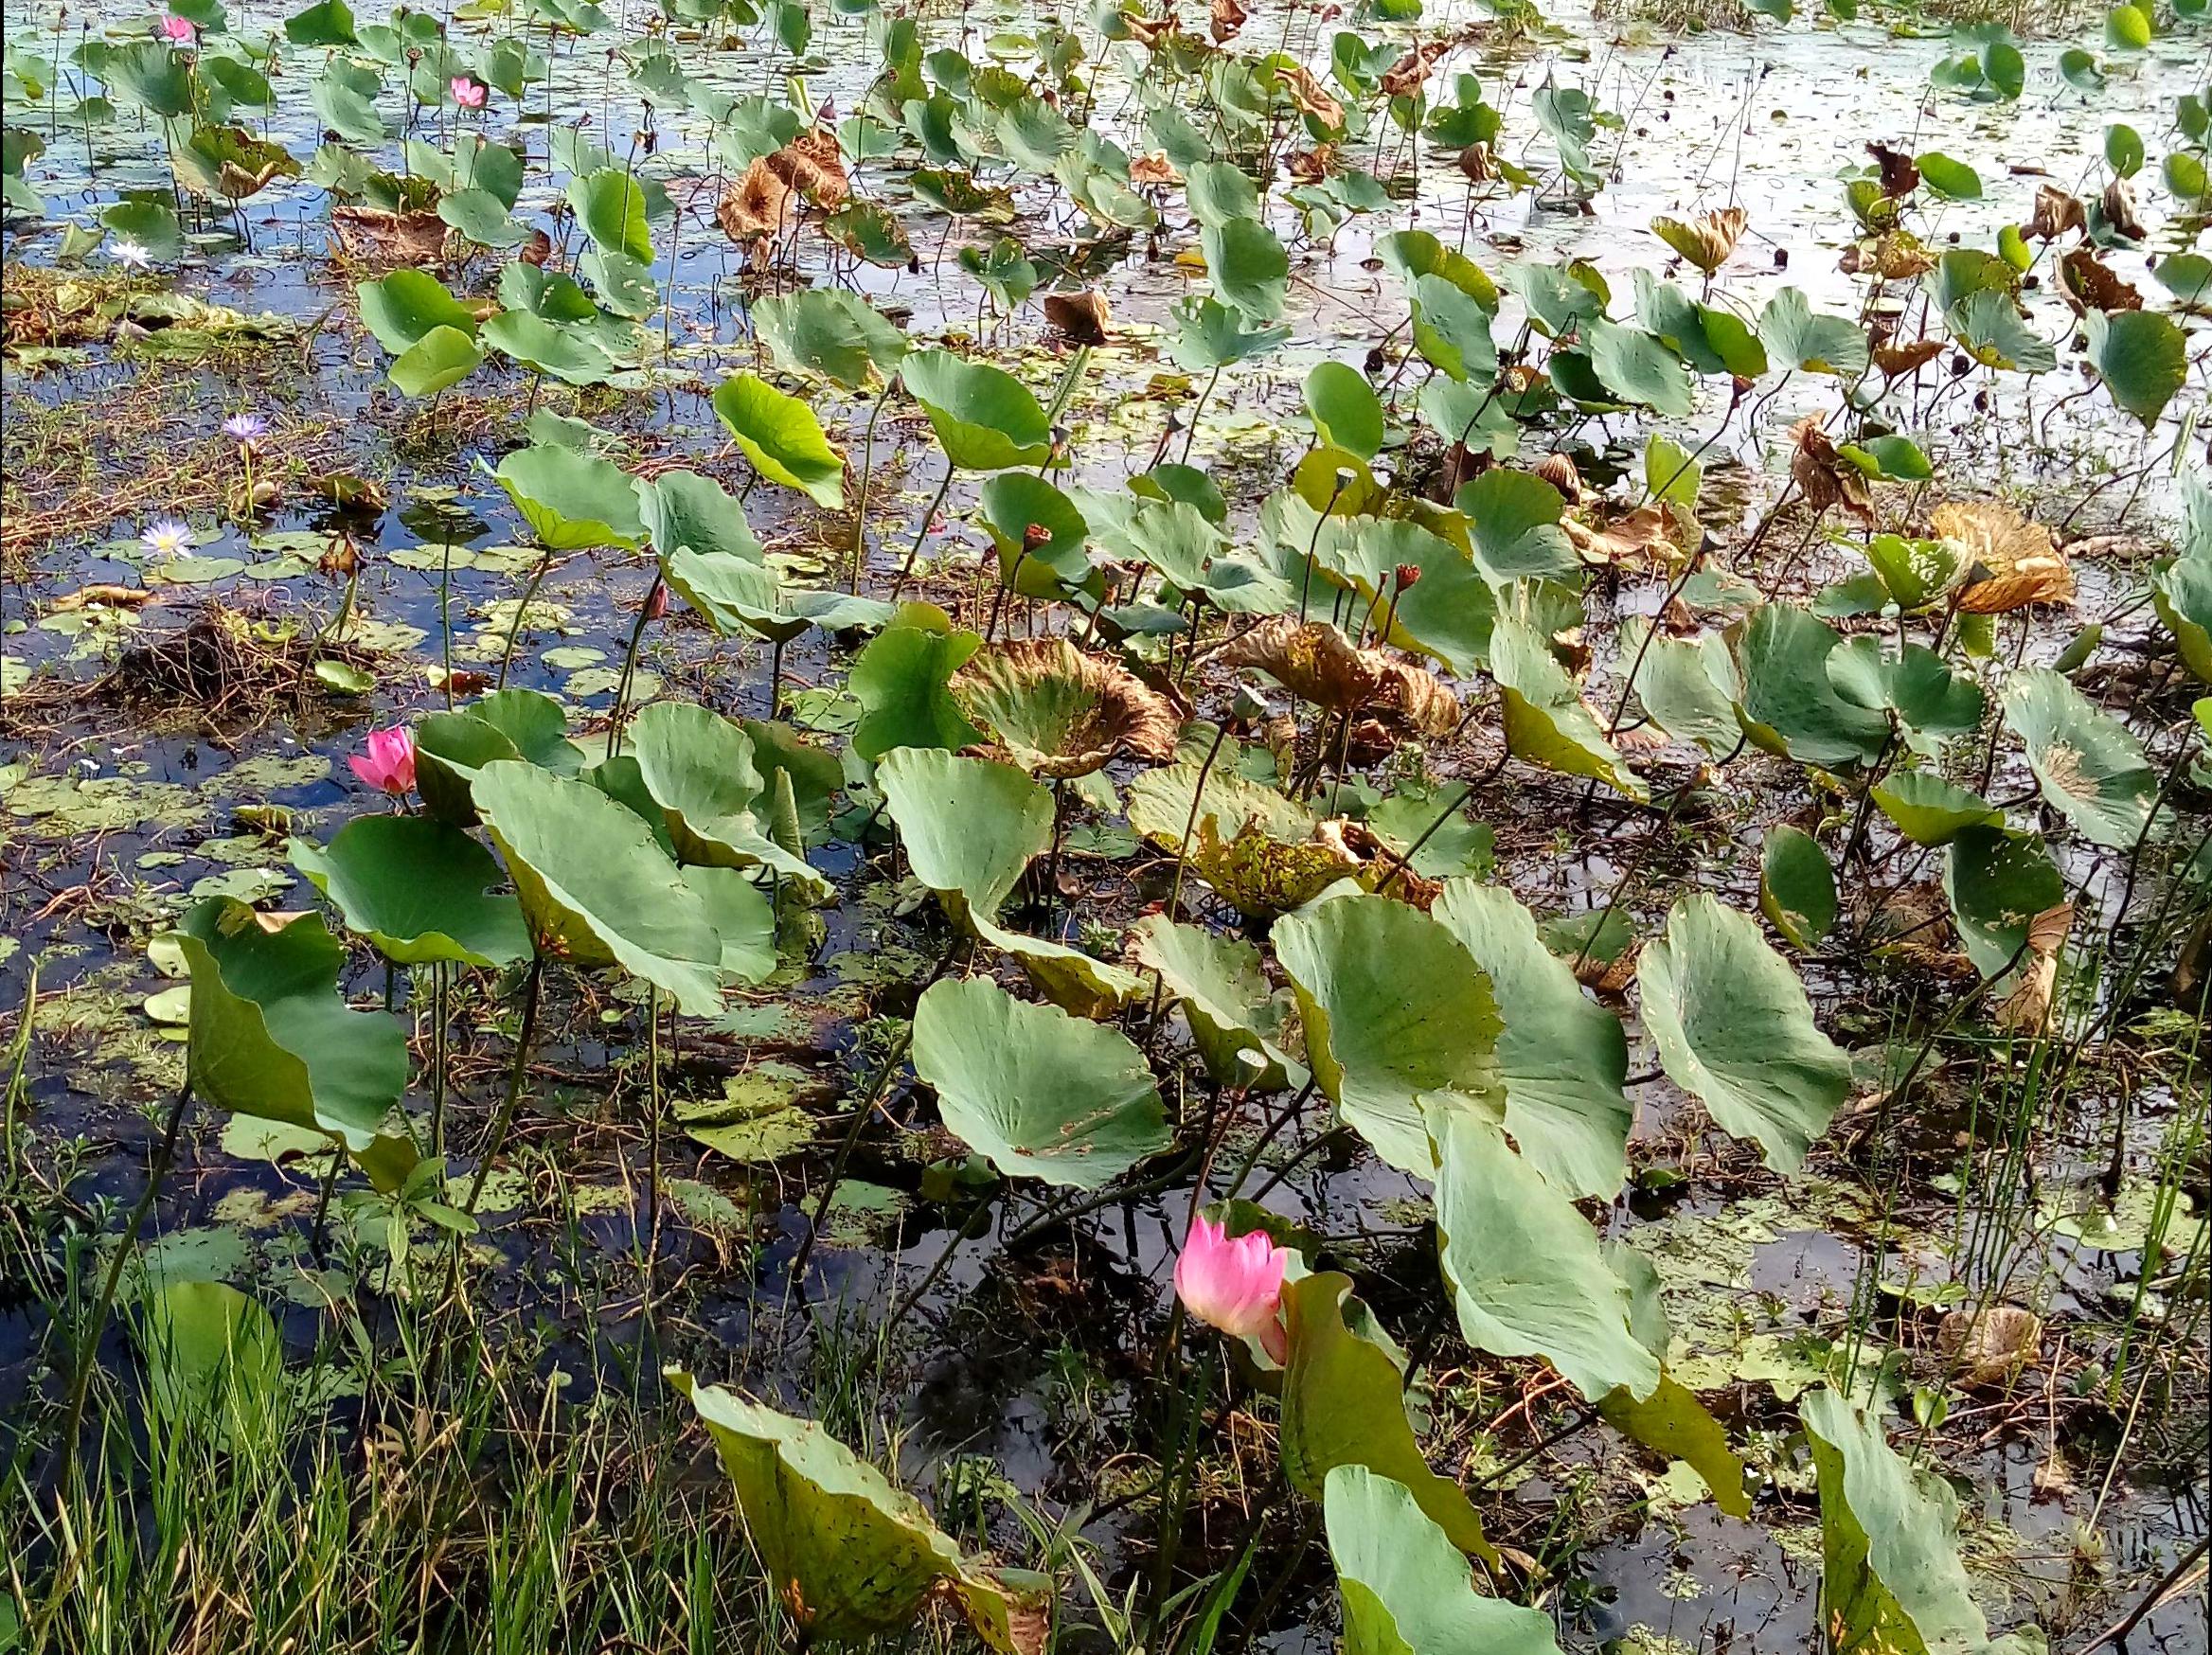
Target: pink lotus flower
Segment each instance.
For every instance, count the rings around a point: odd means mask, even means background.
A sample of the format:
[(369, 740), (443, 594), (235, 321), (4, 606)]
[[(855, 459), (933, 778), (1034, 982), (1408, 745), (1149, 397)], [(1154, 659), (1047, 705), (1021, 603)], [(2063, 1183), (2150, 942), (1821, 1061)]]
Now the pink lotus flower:
[(157, 22), (161, 37), (173, 44), (189, 45), (196, 43), (198, 32), (196, 25), (187, 18), (166, 11)]
[(450, 92), (455, 103), (464, 110), (477, 111), (487, 107), (489, 88), (470, 76), (454, 76), (450, 82)]
[(1259, 1341), (1272, 1359), (1282, 1362), (1287, 1353), (1287, 1337), (1280, 1314), (1280, 1294), (1289, 1253), (1259, 1230), (1230, 1239), (1223, 1225), (1198, 1215), (1193, 1219), (1174, 1273), (1175, 1290), (1187, 1309), (1200, 1320), (1228, 1334)]
[(348, 756), (353, 773), (366, 784), (396, 797), (412, 792), (416, 782), (416, 757), (411, 733), (401, 725), (369, 733), (366, 741), (366, 753)]

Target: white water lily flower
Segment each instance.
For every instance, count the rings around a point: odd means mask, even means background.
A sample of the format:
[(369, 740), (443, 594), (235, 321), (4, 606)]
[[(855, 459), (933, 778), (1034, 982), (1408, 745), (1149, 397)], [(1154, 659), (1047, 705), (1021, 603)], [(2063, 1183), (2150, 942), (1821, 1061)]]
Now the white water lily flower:
[(174, 557), (188, 553), (194, 544), (190, 529), (182, 522), (165, 519), (156, 522), (141, 535), (141, 541), (151, 554), (163, 557)]
[(127, 268), (141, 269), (150, 267), (152, 260), (150, 251), (143, 243), (134, 239), (126, 237), (117, 240), (111, 245), (110, 254), (117, 263)]

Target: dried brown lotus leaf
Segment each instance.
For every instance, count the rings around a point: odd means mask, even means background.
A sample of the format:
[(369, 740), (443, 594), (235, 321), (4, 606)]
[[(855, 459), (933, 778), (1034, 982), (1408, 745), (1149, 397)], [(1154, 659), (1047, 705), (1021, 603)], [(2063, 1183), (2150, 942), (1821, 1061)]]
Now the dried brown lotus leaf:
[(2104, 263), (2086, 240), (2071, 249), (2060, 261), (2063, 290), (2080, 307), (2100, 311), (2132, 311), (2143, 308), (2140, 293)]
[(1792, 475), (1816, 513), (1836, 505), (1870, 527), (1874, 520), (1870, 485), (1863, 472), (1841, 456), (1832, 438), (1824, 431), (1818, 416), (1808, 416), (1792, 428), (1795, 445), (1791, 466)]
[(1989, 574), (1966, 587), (1958, 602), (1961, 612), (1971, 614), (2001, 614), (2038, 604), (2070, 604), (2074, 595), (2074, 579), (2064, 555), (2056, 548), (2048, 530), (2000, 502), (1946, 502), (1930, 515), (1935, 535), (1961, 545), (1971, 563), (1979, 562)]
[(1748, 212), (1739, 205), (1703, 212), (1686, 220), (1662, 215), (1651, 220), (1651, 228), (1668, 245), (1706, 275), (1715, 273), (1730, 258), (1748, 224)]
[(1018, 764), (1038, 775), (1061, 779), (1093, 774), (1118, 755), (1162, 764), (1174, 756), (1181, 721), (1169, 703), (1124, 668), (1080, 651), (1063, 638), (1005, 642), (964, 665), (951, 683), (971, 714), (998, 733)]
[(1382, 657), (1355, 649), (1340, 629), (1326, 622), (1300, 622), (1289, 616), (1276, 616), (1257, 625), (1223, 648), (1216, 659), (1227, 667), (1254, 667), (1266, 671), (1299, 698), (1334, 711), (1347, 712), (1361, 707), (1373, 698), (1381, 682)]
[(1043, 304), (1047, 322), (1076, 344), (1093, 346), (1104, 344), (1112, 322), (1110, 307), (1103, 294), (1096, 289), (1086, 289), (1075, 294), (1056, 293), (1045, 294)]

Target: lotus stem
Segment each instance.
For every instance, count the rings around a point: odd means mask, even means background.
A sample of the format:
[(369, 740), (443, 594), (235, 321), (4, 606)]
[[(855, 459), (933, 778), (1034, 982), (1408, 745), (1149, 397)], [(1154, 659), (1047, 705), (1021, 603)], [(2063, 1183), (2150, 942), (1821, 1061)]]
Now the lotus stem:
[(321, 1181), (311, 1233), (311, 1253), (318, 1263), (323, 1261), (325, 1255), (329, 1209), (345, 1157), (342, 1145), (334, 1140), (331, 1145), (330, 1164)]
[[(834, 1157), (827, 1180), (816, 1201), (808, 1231), (788, 1271), (792, 1280), (803, 1282), (805, 1267), (826, 1221), (828, 1210), (862, 1131), (886, 1084), (904, 1059), (914, 1038), (912, 1021), (886, 1056), (857, 1100), (853, 1117)], [(921, 988), (923, 993), (945, 974), (967, 946), (968, 938), (960, 934), (953, 940)]]
[(490, 1138), (473, 1176), (463, 1211), (473, 1217), (492, 1163), (503, 1146), (516, 1110), (526, 1071), (529, 1050), (537, 1019), (545, 956), (535, 953), (526, 982), (522, 1018), (508, 1089), (491, 1129)]
[(873, 405), (864, 432), (864, 452), (855, 505), (852, 559), (849, 591), (855, 596), (859, 594), (866, 561), (866, 511), (872, 472), (873, 436), (880, 417), (892, 390), (892, 382), (887, 380), (883, 392)]
[(651, 618), (654, 603), (662, 589), (663, 578), (656, 564), (656, 572), (639, 609), (629, 637), (612, 710), (608, 750), (610, 758), (620, 753), (625, 710), (634, 676), (635, 663), (640, 650), (643, 632)]
[(553, 548), (547, 547), (526, 587), (502, 653), (495, 687), (505, 689), (516, 644), (526, 621), (528, 607), (547, 572), (555, 554)]
[(649, 1316), (652, 1300), (660, 1233), (660, 1131), (662, 1110), (658, 990), (649, 987), (648, 1003), (649, 1034), (648, 1044), (648, 1178), (647, 1182), (648, 1240), (643, 1268), (644, 1283), (642, 1304)]
[(1188, 424), (1186, 428), (1180, 462), (1187, 464), (1194, 442), (1199, 417), (1222, 373), (1224, 365), (1217, 365), (1213, 369), (1205, 385), (1192, 407)]
[(905, 582), (908, 578), (929, 530), (949, 491), (955, 473), (948, 459), (946, 474), (922, 519), (889, 595), (889, 601), (896, 604)]
[(1341, 470), (1336, 477), (1328, 505), (1319, 515), (1309, 547), (1301, 582), (1298, 619), (1301, 626), (1307, 622), (1311, 580), (1317, 554), (1318, 540), (1331, 511), (1350, 480)]
[(1179, 899), (1188, 857), (1189, 845), (1201, 810), (1204, 790), (1212, 768), (1228, 733), (1226, 722), (1217, 725), (1214, 738), (1195, 783), (1193, 797), (1177, 858), (1167, 913), (1172, 922), (1179, 911)]
[(155, 1204), (162, 1184), (173, 1163), (177, 1139), (194, 1094), (188, 1077), (171, 1107), (146, 1183), (126, 1222), (84, 1332), (76, 1361), (61, 1440), (62, 1462), (61, 1482), (65, 1485), (77, 1460), (78, 1445), (92, 1374), (97, 1366), (98, 1344), (115, 1302), (125, 1267), (135, 1253), (138, 1233)]
[(444, 1122), (446, 1096), (446, 1040), (449, 1010), (447, 968), (444, 962), (434, 962), (432, 967), (433, 986), (433, 1009), (431, 1078), (432, 1092), (431, 1141), (433, 1156), (441, 1158), (444, 1153)]

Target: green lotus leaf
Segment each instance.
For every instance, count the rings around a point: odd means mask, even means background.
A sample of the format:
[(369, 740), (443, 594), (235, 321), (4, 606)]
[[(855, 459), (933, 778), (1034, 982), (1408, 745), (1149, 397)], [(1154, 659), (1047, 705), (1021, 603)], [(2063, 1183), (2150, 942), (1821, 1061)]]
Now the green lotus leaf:
[(2042, 1648), (2041, 1637), (2015, 1635), (1991, 1641), (1985, 1616), (1974, 1600), (1959, 1549), (1956, 1497), (1948, 1483), (1932, 1468), (1919, 1468), (1890, 1448), (1878, 1420), (1825, 1384), (1806, 1396), (1799, 1406), (1813, 1457), (1820, 1501), (1823, 1561), (1821, 1606), (1828, 1630), (1828, 1646), (1841, 1655), (1890, 1651), (1904, 1655), (2027, 1655)]
[(810, 901), (825, 901), (834, 893), (830, 881), (800, 856), (775, 842), (766, 826), (765, 781), (755, 765), (752, 739), (740, 726), (698, 704), (662, 700), (640, 710), (632, 722), (629, 744), (644, 789), (659, 810), (678, 863), (726, 868), (763, 867), (796, 881)]
[(1439, 1097), (1492, 1119), (1501, 1119), (1507, 1101), (1496, 1049), (1502, 1027), (1491, 982), (1449, 930), (1417, 910), (1383, 896), (1341, 897), (1285, 917), (1273, 932), (1276, 954), (1295, 991), (1313, 1073), (1342, 1116), (1394, 1167), (1425, 1177), (1434, 1164), (1423, 1106)]
[(475, 312), (462, 304), (435, 277), (412, 267), (396, 270), (379, 281), (359, 283), (355, 289), (362, 323), (392, 356), (402, 355), (436, 329), (453, 329), (473, 339), (478, 328)]
[(670, 1371), (671, 1382), (686, 1393), (713, 1441), (733, 1485), (747, 1535), (758, 1550), (785, 1615), (809, 1641), (840, 1642), (910, 1632), (931, 1595), (946, 1590), (996, 1655), (1034, 1655), (1035, 1643), (1017, 1636), (1017, 1625), (1034, 1630), (1047, 1611), (1026, 1591), (962, 1558), (956, 1543), (937, 1527), (925, 1507), (812, 1421), (799, 1420), (715, 1386), (696, 1386), (687, 1375)]
[(468, 834), (432, 816), (367, 815), (350, 820), (325, 847), (295, 837), (289, 842), (290, 860), (340, 911), (348, 926), (395, 963), (410, 965), (444, 961), (481, 967), (503, 966), (529, 955), (530, 936), (515, 897), (489, 893), (506, 878), (490, 853)]
[(1752, 1499), (1745, 1486), (1745, 1468), (1729, 1445), (1725, 1431), (1693, 1393), (1665, 1374), (1650, 1397), (1638, 1400), (1623, 1388), (1598, 1400), (1599, 1415), (1617, 1431), (1669, 1459), (1687, 1463), (1705, 1484), (1721, 1511), (1739, 1519), (1750, 1516)]
[(979, 494), (984, 522), (997, 550), (999, 581), (1025, 596), (1049, 599), (1084, 585), (1094, 572), (1085, 549), (1090, 527), (1073, 500), (1047, 480), (1026, 472), (1007, 472), (989, 478)]
[(1809, 1000), (1795, 973), (1764, 941), (1755, 921), (1705, 894), (1676, 903), (1663, 936), (1648, 944), (1636, 961), (1645, 1019), (1669, 1078), (1702, 1100), (1717, 1124), (1734, 1135), (1757, 1141), (1769, 1166), (1793, 1172), (1850, 1091), (1850, 1059), (1815, 1026)]
[(312, 1130), (333, 1138), (375, 1175), (383, 1165), (381, 1129), (407, 1085), (408, 1065), (404, 1033), (391, 1016), (348, 1009), (338, 988), (347, 953), (318, 916), (265, 916), (230, 896), (205, 899), (183, 916), (175, 935), (191, 982), (186, 1076), (196, 1097), (226, 1111)]
[(431, 396), (469, 376), (485, 360), (482, 348), (470, 334), (451, 327), (436, 326), (396, 358), (388, 370), (392, 383), (403, 395), (418, 399)]
[(1463, 807), (1474, 791), (1469, 783), (1448, 783), (1434, 787), (1409, 782), (1369, 810), (1365, 823), (1384, 845), (1400, 858), (1408, 857), (1414, 872), (1431, 880), (1463, 876), (1488, 880), (1495, 865), (1495, 832), (1489, 823), (1469, 819)]
[(1940, 539), (1911, 539), (1893, 534), (1879, 534), (1869, 538), (1865, 548), (1868, 561), (1890, 596), (1903, 611), (1913, 612), (1926, 607), (1950, 592), (1966, 574), (1967, 561), (1958, 543)]
[(1829, 684), (1841, 699), (1856, 706), (1895, 714), (1909, 741), (1919, 751), (1934, 753), (1945, 739), (1978, 730), (1986, 703), (1979, 685), (1969, 676), (1953, 672), (1940, 655), (1919, 645), (1907, 643), (1896, 658), (1888, 656), (1882, 637), (1864, 635), (1848, 639), (1828, 653), (1825, 664)]
[(2060, 674), (2042, 667), (2015, 671), (2005, 685), (2004, 710), (2007, 722), (2021, 736), (2044, 799), (2090, 841), (2111, 848), (2131, 849), (2149, 830), (2159, 784), (2137, 739), (2118, 721), (2093, 704)]
[(1772, 297), (1758, 322), (1758, 338), (1773, 357), (1788, 367), (1803, 371), (1830, 374), (1851, 382), (1865, 372), (1872, 359), (1867, 338), (1857, 324), (1843, 317), (1816, 314), (1802, 291), (1786, 286)]
[(1695, 381), (1681, 357), (1661, 339), (1652, 334), (1600, 319), (1588, 325), (1591, 365), (1605, 386), (1618, 398), (1672, 418), (1686, 418), (1696, 407)]
[(1906, 838), (1918, 845), (1930, 846), (1948, 844), (1968, 827), (2003, 825), (2003, 813), (1971, 791), (1954, 785), (1931, 771), (1893, 771), (1871, 790), (1874, 802)]
[(789, 781), (793, 805), (807, 843), (818, 843), (830, 836), (830, 801), (845, 785), (845, 771), (837, 756), (808, 741), (788, 723), (748, 719), (741, 725), (754, 743), (754, 761), (762, 775), (764, 793), (776, 797), (779, 772)]
[(2181, 558), (2154, 575), (2152, 582), (2153, 602), (2157, 614), (2175, 639), (2177, 652), (2191, 673), (2203, 682), (2212, 683), (2212, 555)]
[(948, 686), (953, 674), (981, 648), (982, 638), (972, 632), (949, 630), (919, 625), (897, 625), (886, 629), (856, 657), (847, 685), (865, 711), (852, 735), (853, 751), (871, 762), (901, 747), (957, 749), (983, 740), (986, 733), (971, 721)]
[(654, 258), (647, 214), (647, 194), (638, 180), (625, 169), (611, 167), (570, 178), (565, 196), (579, 224), (598, 248), (648, 264)]
[(865, 389), (875, 376), (894, 373), (913, 346), (904, 332), (859, 294), (840, 288), (810, 288), (789, 295), (770, 295), (755, 301), (752, 313), (757, 332), (781, 365), (791, 370), (815, 373), (849, 390)]
[[(778, 967), (776, 909), (767, 894), (740, 868), (714, 865), (688, 865), (679, 868), (679, 876), (722, 942), (718, 965), (724, 979), (752, 985), (764, 982)], [(825, 900), (830, 887), (816, 876), (817, 885), (809, 891), (810, 900)]]
[(1513, 756), (1561, 774), (1597, 778), (1637, 800), (1649, 799), (1649, 786), (1625, 764), (1539, 632), (1518, 618), (1501, 615), (1492, 628), (1489, 664), (1501, 690), (1507, 743)]
[(637, 484), (641, 516), (651, 545), (664, 561), (684, 548), (708, 558), (729, 557), (759, 565), (766, 555), (745, 518), (741, 505), (714, 480), (697, 472), (670, 471), (651, 481)]
[(1966, 954), (1977, 970), (1995, 979), (1993, 986), (2000, 993), (2028, 960), (2028, 937), (2035, 917), (2067, 899), (2065, 883), (2039, 834), (2012, 832), (1997, 826), (1963, 828), (1950, 842), (1944, 875), (1945, 889)]
[(1318, 1497), (1340, 1468), (1358, 1468), (1400, 1485), (1454, 1554), (1472, 1553), (1494, 1566), (1499, 1559), (1472, 1505), (1458, 1486), (1430, 1469), (1407, 1416), (1403, 1379), (1391, 1351), (1347, 1327), (1344, 1308), (1353, 1283), (1342, 1273), (1322, 1272), (1284, 1284), (1281, 1308), (1288, 1334), (1282, 1388), (1279, 1450), (1290, 1485), (1310, 1497)]
[(2085, 321), (2089, 358), (2115, 401), (2148, 427), (2155, 424), (2167, 406), (2186, 382), (2188, 363), (2186, 341), (2182, 328), (2168, 315), (2149, 310), (2124, 310), (2109, 311), (2090, 311)]
[[(817, 625), (829, 632), (882, 625), (896, 614), (892, 607), (879, 600), (789, 585), (771, 567), (738, 549), (702, 552), (684, 546), (661, 557), (662, 575), (669, 587), (724, 636), (745, 630), (774, 642), (787, 642)], [(725, 538), (736, 547), (737, 525), (724, 525)]]
[(1479, 1649), (1489, 1655), (1557, 1655), (1558, 1644), (1549, 1615), (1477, 1593), (1471, 1568), (1445, 1530), (1423, 1512), (1415, 1493), (1402, 1483), (1356, 1464), (1331, 1470), (1322, 1494), (1326, 1532), (1343, 1602), (1343, 1655), (1455, 1655)]
[(1510, 1148), (1499, 1127), (1478, 1113), (1448, 1103), (1433, 1105), (1428, 1114), (1436, 1145), (1436, 1207), (1443, 1272), (1454, 1296), (1462, 1334), (1472, 1346), (1499, 1357), (1539, 1356), (1550, 1361), (1585, 1397), (1595, 1401), (1620, 1388), (1634, 1397), (1650, 1397), (1661, 1382), (1659, 1360), (1633, 1336), (1630, 1321), (1632, 1292), (1605, 1258), (1597, 1236), (1564, 1195)]
[(1565, 501), (1550, 483), (1530, 472), (1499, 466), (1457, 490), (1454, 506), (1467, 517), (1474, 561), (1494, 585), (1528, 578), (1579, 576), (1580, 564), (1560, 523)]
[(1305, 1082), (1306, 1070), (1278, 1046), (1292, 1008), (1289, 995), (1271, 987), (1265, 975), (1259, 950), (1254, 944), (1154, 915), (1140, 919), (1134, 929), (1133, 960), (1157, 974), (1165, 990), (1180, 1006), (1209, 1076), (1220, 1085), (1272, 1091)]
[(804, 401), (777, 390), (757, 375), (741, 373), (725, 382), (715, 393), (712, 401), (719, 417), (752, 464), (767, 480), (799, 489), (823, 507), (835, 510), (844, 507), (844, 458), (830, 443), (815, 414)]
[(138, 1299), (139, 1318), (132, 1329), (147, 1363), (152, 1409), (171, 1433), (208, 1429), (230, 1452), (266, 1452), (279, 1438), (283, 1406), (284, 1347), (274, 1318), (258, 1301), (225, 1282), (169, 1277), (155, 1271)]
[(349, 45), (356, 43), (355, 21), (345, 0), (317, 0), (312, 4), (288, 18), (284, 26), (286, 38), (292, 44), (304, 47)]
[(1744, 691), (1741, 703), (1747, 718), (1776, 732), (1793, 758), (1831, 770), (1873, 763), (1888, 744), (1891, 725), (1884, 715), (1844, 700), (1836, 692), (1826, 670), (1829, 655), (1844, 642), (1838, 632), (1804, 610), (1787, 604), (1770, 603), (1760, 606), (1751, 617), (1738, 648)]
[(940, 896), (956, 917), (993, 918), (1033, 858), (1049, 846), (1054, 813), (1049, 792), (1015, 767), (989, 760), (959, 757), (941, 749), (904, 745), (883, 757), (876, 774), (889, 815), (898, 827), (915, 877)]
[(1762, 912), (1787, 940), (1800, 950), (1811, 950), (1834, 925), (1839, 906), (1833, 870), (1817, 841), (1802, 830), (1783, 824), (1769, 828), (1762, 846), (1759, 899)]
[(521, 759), (562, 775), (574, 775), (582, 768), (583, 755), (566, 737), (566, 715), (559, 703), (538, 691), (516, 689), (493, 691), (461, 708), (428, 716), (415, 732), (418, 789), (432, 813), (459, 828), (474, 826), (476, 819), (470, 786), (483, 765), (500, 759)]
[(1364, 375), (1347, 364), (1326, 360), (1310, 370), (1304, 387), (1306, 404), (1320, 441), (1347, 450), (1363, 459), (1372, 460), (1383, 443), (1384, 417), (1381, 400)]
[(636, 814), (587, 782), (566, 779), (526, 764), (502, 759), (483, 766), (473, 782), (473, 800), (508, 867), (540, 953), (587, 969), (616, 966), (667, 992), (687, 1015), (710, 1015), (720, 1011), (722, 940), (672, 863)]
[(1068, 944), (1013, 931), (980, 914), (969, 912), (966, 922), (982, 941), (1008, 954), (1041, 994), (1055, 1005), (1080, 1018), (1101, 1022), (1132, 1002), (1147, 985), (1137, 973)]
[(1628, 1044), (1619, 1019), (1588, 998), (1568, 967), (1543, 945), (1532, 915), (1506, 889), (1458, 878), (1450, 881), (1433, 910), (1435, 920), (1455, 937), (1489, 978), (1504, 1025), (1496, 1041), (1496, 1064), (1505, 1087), (1505, 1126), (1524, 1155), (1550, 1181), (1576, 1197), (1614, 1198), (1625, 1178), (1625, 1147), (1634, 1112), (1622, 1088), (1628, 1072)]
[(917, 1074), (937, 1093), (943, 1125), (1007, 1176), (1031, 1176), (1062, 1187), (1097, 1190), (1173, 1143), (1159, 1094), (1144, 1055), (1119, 1031), (1071, 1015), (1056, 1006), (1019, 1002), (988, 978), (938, 981), (919, 998), (914, 1018), (913, 1060)]
[(1498, 353), (1490, 327), (1495, 311), (1495, 295), (1489, 304), (1442, 274), (1422, 274), (1414, 278), (1410, 294), (1412, 340), (1423, 358), (1451, 379), (1488, 390), (1498, 368)]
[(634, 481), (615, 463), (560, 447), (535, 445), (506, 455), (494, 474), (540, 542), (548, 550), (564, 551), (610, 545), (637, 549), (645, 536)]
[(1283, 326), (1254, 326), (1240, 311), (1209, 294), (1182, 301), (1171, 312), (1172, 328), (1166, 347), (1171, 359), (1187, 372), (1205, 372), (1269, 352), (1290, 337), (1291, 329)]
[(1216, 294), (1252, 322), (1265, 326), (1280, 319), (1287, 304), (1289, 262), (1287, 252), (1273, 231), (1256, 218), (1235, 218), (1217, 225), (1201, 225), (1200, 244)]
[(473, 187), (451, 190), (441, 195), (437, 204), (438, 216), (469, 240), (487, 249), (502, 250), (517, 246), (527, 240), (529, 232), (510, 216), (511, 204), (504, 203), (489, 189)]
[(588, 385), (602, 383), (615, 371), (615, 361), (606, 348), (577, 323), (550, 320), (525, 310), (507, 310), (486, 321), (479, 331), (483, 341), (521, 364), (570, 384)]
[(175, 259), (183, 250), (182, 227), (173, 207), (165, 200), (132, 199), (117, 202), (102, 209), (98, 215), (101, 225), (115, 238), (134, 241), (145, 249), (150, 259), (160, 263)]
[(1021, 466), (1043, 467), (1052, 456), (1050, 424), (1032, 392), (1009, 374), (987, 364), (966, 361), (944, 350), (924, 350), (907, 356), (901, 367), (901, 382), (925, 412), (950, 464), (957, 470), (996, 471)]
[(1648, 623), (1638, 619), (1624, 635), (1623, 649), (1634, 667), (1634, 694), (1649, 717), (1670, 736), (1695, 745), (1710, 758), (1725, 761), (1745, 743), (1744, 726), (1738, 703), (1742, 690), (1735, 662), (1723, 638), (1714, 633), (1686, 642), (1656, 633), (1645, 641)]

